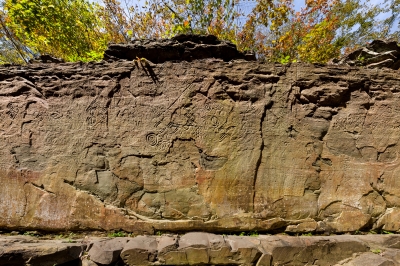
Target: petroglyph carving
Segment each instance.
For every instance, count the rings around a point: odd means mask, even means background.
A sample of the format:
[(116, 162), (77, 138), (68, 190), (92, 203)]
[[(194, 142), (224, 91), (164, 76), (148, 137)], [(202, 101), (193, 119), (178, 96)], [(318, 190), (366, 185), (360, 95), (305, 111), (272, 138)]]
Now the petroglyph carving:
[(101, 104), (96, 98), (86, 109), (87, 115), (86, 121), (89, 127), (94, 127), (108, 122), (108, 109)]
[(151, 132), (146, 135), (146, 139), (147, 143), (151, 146), (157, 146), (158, 144), (158, 135), (152, 132)]
[(8, 110), (7, 110), (6, 114), (8, 114), (11, 119), (15, 119), (18, 114), (19, 109), (18, 104), (10, 102), (12, 103), (8, 103), (7, 106)]

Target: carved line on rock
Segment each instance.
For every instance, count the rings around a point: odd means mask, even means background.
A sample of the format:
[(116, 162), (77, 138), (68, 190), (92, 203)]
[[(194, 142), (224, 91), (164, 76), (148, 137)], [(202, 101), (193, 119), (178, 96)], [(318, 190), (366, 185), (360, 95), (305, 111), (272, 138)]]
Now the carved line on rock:
[(194, 82), (194, 81), (193, 79), (190, 83), (182, 92), (169, 106), (161, 115), (160, 113), (161, 119), (161, 121), (164, 117), (164, 114), (178, 101), (189, 88), (191, 88)]

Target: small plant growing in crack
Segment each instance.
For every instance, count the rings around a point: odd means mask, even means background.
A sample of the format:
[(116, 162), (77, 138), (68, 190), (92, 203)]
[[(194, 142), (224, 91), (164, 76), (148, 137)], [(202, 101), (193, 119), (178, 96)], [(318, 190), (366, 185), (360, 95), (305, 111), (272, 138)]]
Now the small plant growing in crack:
[(250, 231), (249, 236), (256, 237), (260, 236), (258, 235), (260, 234), (256, 231), (258, 230), (253, 230), (255, 231)]
[(126, 233), (122, 231), (117, 231), (119, 232), (112, 232), (108, 234), (108, 237), (124, 237), (128, 236), (128, 237), (132, 235)]
[(375, 249), (370, 251), (375, 254), (379, 254), (383, 252), (382, 251), (381, 249)]
[(26, 232), (25, 231), (23, 235), (25, 236), (28, 236), (37, 237), (38, 235), (36, 231), (27, 231)]
[(67, 239), (68, 242), (71, 243), (76, 242), (72, 239), (77, 235), (71, 232), (68, 236)]
[[(257, 237), (259, 236), (259, 232), (258, 234), (257, 230), (253, 230), (255, 231), (243, 232), (242, 232), (238, 235), (241, 236), (246, 236)], [(236, 235), (235, 233), (234, 235)]]
[(389, 231), (383, 230), (380, 232), (383, 234), (392, 234), (394, 233)]
[(69, 235), (60, 234), (57, 236), (55, 237), (58, 239), (65, 239), (67, 242), (72, 243), (76, 241), (72, 239), (77, 235), (75, 234), (71, 232), (72, 233), (67, 234)]

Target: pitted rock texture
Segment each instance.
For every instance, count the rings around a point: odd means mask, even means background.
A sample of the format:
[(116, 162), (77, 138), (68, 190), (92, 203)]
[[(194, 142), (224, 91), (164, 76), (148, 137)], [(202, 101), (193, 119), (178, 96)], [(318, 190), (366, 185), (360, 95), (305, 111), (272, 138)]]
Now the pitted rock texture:
[(157, 39), (134, 40), (128, 44), (110, 44), (105, 52), (104, 57), (106, 59), (124, 59), (133, 60), (137, 58), (145, 58), (154, 63), (161, 63), (172, 60), (183, 61), (181, 60), (192, 61), (197, 59), (216, 58), (228, 61), (235, 59), (255, 60), (256, 59), (254, 54), (246, 54), (238, 51), (235, 45), (229, 42), (221, 41), (212, 35), (192, 35), (183, 34), (175, 36), (171, 39), (165, 39), (161, 40)]
[(222, 265), (262, 266), (291, 265), (295, 266), (312, 265), (328, 266), (333, 265), (389, 265), (396, 266), (400, 265), (400, 237), (396, 235), (370, 235), (306, 236), (285, 236), (281, 235), (271, 236), (262, 235), (254, 237), (246, 236), (229, 236), (195, 232), (183, 235), (139, 236), (131, 238), (98, 239), (91, 237), (87, 237), (70, 242), (65, 240), (40, 240), (30, 237), (5, 237), (0, 239), (3, 248), (0, 252), (0, 263), (5, 266), (20, 265), (40, 266), (45, 265), (81, 266), (114, 265)]
[(302, 64), (287, 66), (238, 60), (229, 62), (215, 59), (204, 59), (191, 62), (166, 62), (150, 66), (156, 79), (130, 61), (122, 61), (81, 64), (77, 63), (62, 63), (36, 64), (25, 66), (0, 67), (0, 228), (31, 230), (123, 230), (138, 233), (152, 233), (157, 230), (174, 232), (198, 230), (212, 232), (248, 231), (302, 233), (306, 232), (329, 233), (376, 229), (396, 232), (400, 230), (400, 184), (397, 180), (400, 169), (399, 148), (400, 128), (400, 81), (398, 72), (385, 69), (367, 69), (333, 66), (324, 67)]

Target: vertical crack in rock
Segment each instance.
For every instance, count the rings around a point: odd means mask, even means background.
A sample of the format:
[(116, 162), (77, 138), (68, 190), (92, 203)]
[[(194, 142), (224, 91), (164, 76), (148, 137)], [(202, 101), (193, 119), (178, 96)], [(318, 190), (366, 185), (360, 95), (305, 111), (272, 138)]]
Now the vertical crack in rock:
[(253, 213), (255, 209), (256, 185), (257, 179), (257, 178), (259, 174), (259, 169), (261, 165), (263, 155), (264, 147), (263, 127), (263, 125), (266, 119), (268, 107), (269, 108), (273, 105), (271, 105), (268, 103), (263, 106), (263, 110), (262, 115), (260, 119), (260, 133), (261, 143), (259, 149), (259, 156), (256, 163), (255, 174), (255, 175), (253, 179), (253, 200), (252, 198), (253, 206)]

